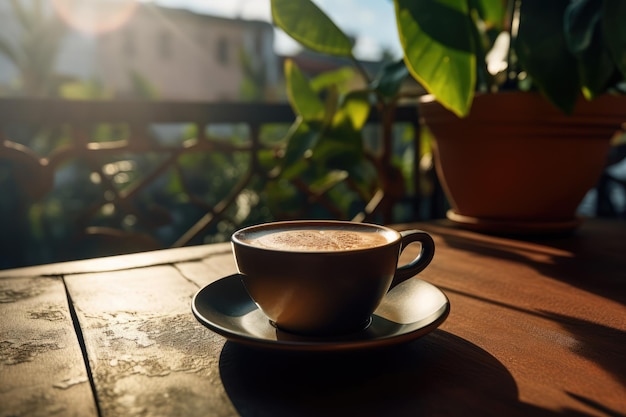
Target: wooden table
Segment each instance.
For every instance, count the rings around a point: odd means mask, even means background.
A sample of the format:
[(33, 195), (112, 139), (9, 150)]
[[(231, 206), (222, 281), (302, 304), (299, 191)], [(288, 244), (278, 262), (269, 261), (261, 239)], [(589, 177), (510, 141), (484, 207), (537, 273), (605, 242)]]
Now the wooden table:
[(305, 416), (487, 415), (502, 416), (571, 415), (626, 416), (626, 223), (588, 221), (573, 236), (530, 241), (483, 235), (451, 227), (446, 221), (413, 225), (431, 233), (438, 245), (434, 261), (420, 276), (445, 291), (452, 306), (447, 320), (435, 331), (419, 339), (396, 346), (350, 352), (289, 352), (256, 349), (228, 341), (199, 324), (190, 311), (190, 299), (201, 287), (236, 271), (229, 244), (200, 246), (11, 270), (0, 271), (0, 416)]

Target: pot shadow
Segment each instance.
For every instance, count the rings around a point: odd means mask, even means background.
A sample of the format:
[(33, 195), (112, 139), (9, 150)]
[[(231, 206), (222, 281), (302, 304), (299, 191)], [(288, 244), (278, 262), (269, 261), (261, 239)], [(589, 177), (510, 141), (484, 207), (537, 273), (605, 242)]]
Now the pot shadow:
[(626, 346), (626, 332), (621, 330), (601, 325), (590, 321), (545, 311), (540, 311), (537, 315), (557, 323), (576, 339), (578, 343), (570, 349), (580, 355), (597, 364), (626, 387), (626, 361), (624, 361), (624, 356), (623, 347)]
[(508, 370), (494, 357), (474, 344), (442, 330), (436, 330), (427, 336), (412, 342), (390, 347), (352, 352), (305, 352), (265, 350), (227, 342), (221, 354), (219, 367), (222, 381), (228, 396), (241, 416), (334, 416), (357, 415), (361, 416), (472, 415), (519, 415), (548, 416), (554, 413), (519, 401), (517, 385)]
[[(531, 310), (518, 307), (447, 287), (442, 286), (439, 288), (449, 293), (453, 293), (480, 301), (487, 304), (521, 312), (526, 315), (538, 317), (557, 323), (578, 342), (571, 349), (572, 351), (595, 363), (617, 379), (626, 387), (626, 363), (623, 359), (622, 346), (626, 346), (626, 332), (589, 321), (544, 310)], [(612, 414), (608, 415), (618, 415), (626, 417), (624, 414)]]
[[(578, 230), (565, 234), (538, 236), (479, 234), (466, 235), (458, 233), (456, 228), (450, 225), (434, 228), (433, 232), (446, 241), (447, 246), (470, 253), (476, 253), (486, 257), (507, 260), (532, 267), (543, 275), (569, 284), (602, 297), (626, 304), (626, 294), (623, 290), (626, 283), (626, 275), (615, 266), (621, 264), (623, 257), (623, 241), (626, 236), (618, 235), (619, 231), (612, 229), (609, 221), (598, 224), (597, 230), (586, 228), (584, 224)], [(538, 261), (524, 255), (523, 251), (530, 252), (534, 255), (542, 255), (549, 257), (550, 261)], [(537, 244), (537, 247), (521, 246), (525, 243)], [(601, 238), (604, 243), (601, 248), (596, 244)]]

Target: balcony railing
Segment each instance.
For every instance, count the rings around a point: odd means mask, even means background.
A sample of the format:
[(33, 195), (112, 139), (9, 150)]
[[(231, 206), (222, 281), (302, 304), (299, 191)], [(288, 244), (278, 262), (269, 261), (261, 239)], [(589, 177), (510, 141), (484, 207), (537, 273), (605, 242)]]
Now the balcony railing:
[[(360, 192), (346, 179), (346, 189), (354, 191), (358, 201), (348, 208), (339, 206), (328, 195), (329, 190), (297, 179), (284, 183), (275, 175), (272, 161), (280, 152), (279, 139), (295, 118), (288, 104), (206, 103), (127, 101), (122, 102), (53, 100), (49, 99), (0, 99), (0, 228), (0, 268), (225, 240), (233, 230), (248, 223), (298, 217), (304, 218), (327, 217), (385, 222), (415, 220), (443, 216), (444, 201), (432, 173), (421, 173), (417, 166), (420, 148), (418, 119), (415, 106), (397, 107), (393, 125), (409, 130), (411, 142), (403, 148), (413, 162), (404, 195), (384, 198), (389, 191), (382, 188), (371, 194)], [(265, 201), (264, 188), (269, 182), (278, 190), (283, 186), (300, 196), (287, 211), (279, 204)], [(425, 196), (419, 191), (425, 175), (434, 182), (434, 193)], [(376, 132), (381, 117), (373, 110), (368, 123)]]

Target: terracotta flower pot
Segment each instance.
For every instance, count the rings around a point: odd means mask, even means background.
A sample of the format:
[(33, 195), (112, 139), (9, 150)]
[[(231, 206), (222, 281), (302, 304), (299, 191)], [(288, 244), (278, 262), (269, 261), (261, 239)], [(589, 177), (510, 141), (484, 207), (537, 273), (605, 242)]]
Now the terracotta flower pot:
[(518, 233), (562, 231), (574, 229), (580, 223), (575, 213), (585, 194), (595, 185), (604, 168), (611, 138), (626, 119), (626, 97), (604, 96), (591, 102), (581, 100), (572, 116), (567, 116), (555, 108), (537, 93), (511, 92), (476, 96), (469, 117), (460, 119), (434, 101), (422, 103), (420, 107), (421, 120), (431, 131), (436, 139), (436, 170), (452, 208), (447, 215), (451, 220), (466, 227), (491, 232)]

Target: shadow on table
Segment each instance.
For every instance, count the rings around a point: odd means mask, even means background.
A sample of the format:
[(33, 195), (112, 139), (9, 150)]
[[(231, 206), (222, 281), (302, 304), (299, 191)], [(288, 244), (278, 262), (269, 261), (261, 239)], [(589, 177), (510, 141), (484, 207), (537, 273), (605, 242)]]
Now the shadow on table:
[(220, 358), (220, 371), (223, 384), (233, 405), (242, 416), (349, 416), (484, 415), (522, 415), (545, 416), (554, 414), (544, 410), (519, 402), (517, 386), (511, 374), (498, 360), (482, 349), (460, 338), (442, 330), (437, 330), (424, 338), (402, 345), (368, 351), (344, 352), (318, 352), (314, 353), (261, 350), (229, 342), (225, 345)]
[(536, 315), (541, 316), (558, 323), (570, 334), (578, 341), (577, 346), (572, 349), (589, 360), (597, 364), (607, 372), (614, 376), (624, 386), (626, 386), (626, 361), (624, 361), (624, 354), (623, 347), (626, 346), (626, 332), (598, 324), (593, 322), (546, 311), (541, 311)]
[[(584, 290), (621, 303), (626, 303), (626, 294), (623, 290), (626, 280), (626, 274), (616, 268), (623, 258), (623, 249), (625, 236), (620, 235), (621, 228), (611, 228), (611, 221), (598, 224), (599, 230), (582, 228), (568, 235), (544, 236), (514, 236), (508, 238), (496, 235), (480, 234), (471, 234), (449, 227), (436, 227), (431, 230), (443, 239), (449, 247), (484, 257), (510, 261), (532, 267), (543, 275), (578, 287)], [(532, 258), (529, 254), (546, 258), (542, 261)], [(598, 242), (603, 242), (599, 247)]]

